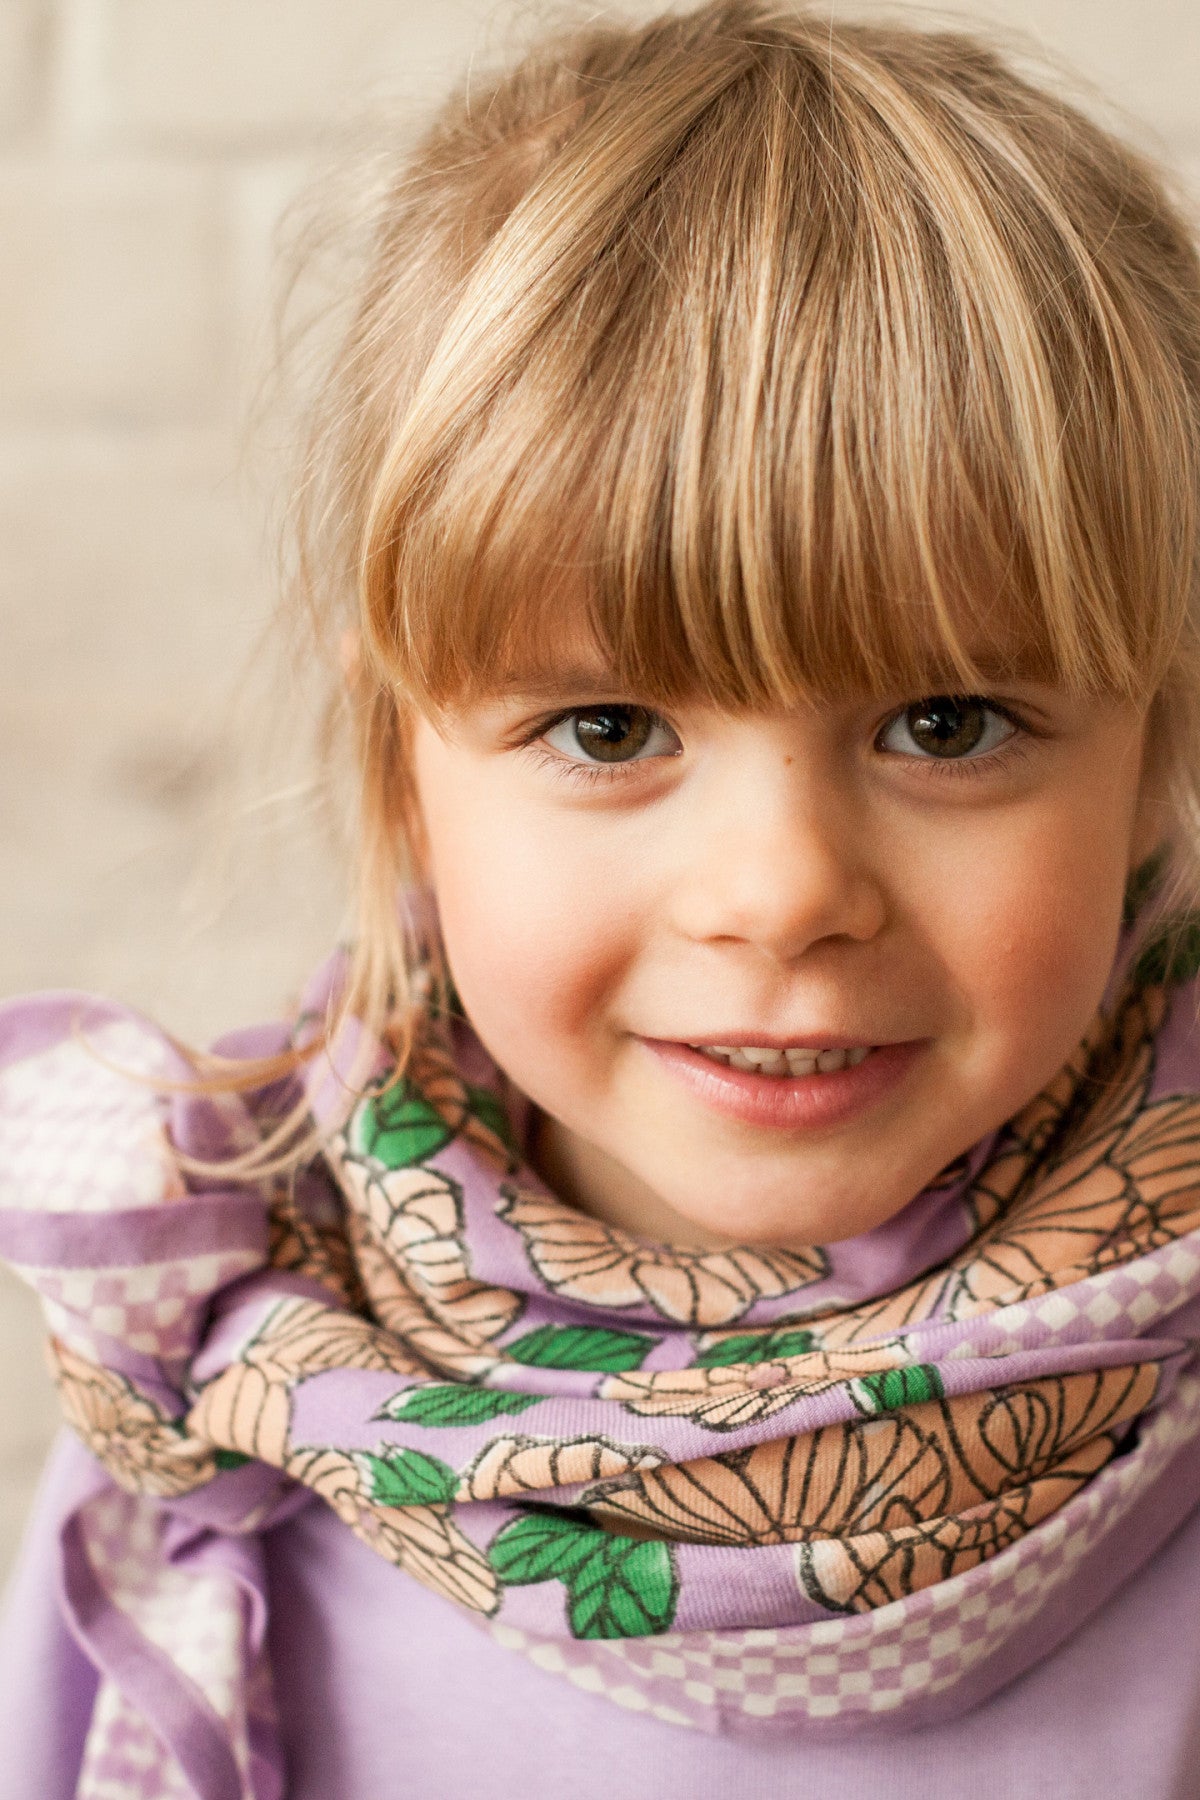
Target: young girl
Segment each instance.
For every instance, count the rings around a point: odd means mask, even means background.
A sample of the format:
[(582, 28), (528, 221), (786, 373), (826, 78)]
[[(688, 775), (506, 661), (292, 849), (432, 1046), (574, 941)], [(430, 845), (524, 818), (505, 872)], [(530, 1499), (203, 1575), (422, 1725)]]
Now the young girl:
[(311, 985), (297, 1018), (193, 1056), (121, 1007), (62, 994), (9, 1006), (0, 1033), (0, 1249), (41, 1292), (68, 1422), (11, 1595), (0, 1689), (5, 1796), (399, 1800), (399, 1796), (832, 1795), (958, 1800), (966, 1792), (1175, 1800), (1200, 1792), (1200, 1040), (1196, 1034), (1200, 855), (1200, 270), (1182, 221), (1145, 163), (968, 37), (847, 23), (757, 0), (715, 0), (684, 15), (560, 40), (451, 106), (384, 188), (352, 320), (316, 410), (299, 563), (304, 593), (343, 641), (361, 791), (358, 937)]

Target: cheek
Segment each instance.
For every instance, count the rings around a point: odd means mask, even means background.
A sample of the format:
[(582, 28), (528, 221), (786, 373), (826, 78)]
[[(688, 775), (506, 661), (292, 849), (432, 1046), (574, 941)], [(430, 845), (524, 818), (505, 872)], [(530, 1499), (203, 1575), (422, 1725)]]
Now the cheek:
[(605, 986), (610, 957), (605, 937), (590, 928), (586, 912), (570, 904), (559, 883), (525, 878), (529, 866), (516, 861), (508, 866), (496, 861), (465, 876), (458, 863), (435, 869), (434, 882), (444, 943), (455, 980), (468, 1012), (484, 1038), (495, 1051), (497, 1034), (510, 1035), (523, 1029), (558, 1032), (577, 1025), (592, 1010)]
[(483, 772), (475, 781), (451, 782), (430, 757), (419, 785), (429, 854), (429, 874), (437, 902), (444, 944), (457, 988), (479, 1034), (498, 1061), (519, 1081), (518, 1067), (532, 1055), (562, 1056), (569, 1037), (593, 1028), (626, 963), (630, 920), (601, 859), (574, 850), (569, 823), (557, 822), (551, 835), (536, 816), (526, 817), (520, 805), (507, 804)]
[(1078, 1039), (1101, 998), (1111, 970), (1118, 937), (1126, 872), (1124, 841), (1110, 811), (1092, 816), (1082, 809), (1069, 815), (1051, 809), (1023, 821), (1020, 828), (978, 844), (958, 883), (958, 903), (944, 911), (939, 950), (976, 1023), (984, 1026), (993, 1042), (1003, 1038), (1013, 1053), (1047, 1069), (1055, 1068)]

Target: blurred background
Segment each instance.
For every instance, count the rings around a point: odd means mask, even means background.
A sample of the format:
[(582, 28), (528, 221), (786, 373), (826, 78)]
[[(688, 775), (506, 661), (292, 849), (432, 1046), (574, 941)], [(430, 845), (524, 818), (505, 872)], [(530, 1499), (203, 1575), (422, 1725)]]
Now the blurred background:
[[(240, 676), (272, 618), (270, 528), (286, 456), (278, 421), (250, 431), (271, 349), (269, 298), (277, 227), (287, 205), (331, 157), (342, 120), (384, 92), (399, 130), (413, 129), (452, 80), (522, 40), (563, 9), (485, 0), (0, 0), (0, 996), (46, 986), (96, 989), (146, 1008), (177, 1034), (197, 1041), (278, 1010), (334, 936), (341, 916), (339, 876), (306, 777), (314, 700), (302, 681)], [(939, 9), (1023, 32), (1132, 117), (1128, 128), (1200, 194), (1200, 9), (1195, 0), (1008, 0), (1004, 5)], [(32, 1298), (0, 1271), (0, 1577), (10, 1563), (55, 1419)], [(648, 16), (660, 7), (628, 1), (571, 14)]]

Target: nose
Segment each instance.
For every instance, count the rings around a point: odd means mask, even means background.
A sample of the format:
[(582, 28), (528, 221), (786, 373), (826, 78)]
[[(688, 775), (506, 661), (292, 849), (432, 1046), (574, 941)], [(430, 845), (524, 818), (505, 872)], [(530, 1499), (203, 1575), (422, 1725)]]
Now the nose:
[(818, 942), (838, 940), (867, 943), (882, 930), (888, 915), (886, 872), (873, 856), (868, 825), (851, 786), (813, 760), (799, 756), (759, 755), (732, 761), (694, 797), (694, 811), (686, 829), (687, 853), (675, 892), (675, 927), (696, 942), (751, 946), (781, 963), (793, 963)]

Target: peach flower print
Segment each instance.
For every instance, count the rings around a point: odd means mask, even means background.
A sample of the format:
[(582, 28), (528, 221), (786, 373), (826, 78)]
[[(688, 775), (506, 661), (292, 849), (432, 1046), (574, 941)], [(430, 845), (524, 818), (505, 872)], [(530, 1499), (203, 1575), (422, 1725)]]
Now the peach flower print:
[(288, 1185), (272, 1196), (270, 1211), (270, 1263), (273, 1268), (319, 1282), (353, 1310), (360, 1310), (363, 1298), (361, 1284), (346, 1233), (340, 1198), (335, 1189), (329, 1193), (327, 1206), (319, 1209), (301, 1204)]
[(619, 1445), (601, 1436), (564, 1440), (514, 1435), (495, 1439), (487, 1445), (461, 1479), (458, 1494), (459, 1499), (482, 1500), (537, 1493), (586, 1482), (619, 1477), (633, 1471), (656, 1468), (666, 1461), (662, 1453), (650, 1447)]
[(809, 1562), (821, 1573), (822, 1604), (876, 1606), (980, 1561), (1000, 1546), (997, 1534), (1017, 1535), (1060, 1506), (1110, 1458), (1123, 1428), (1150, 1404), (1158, 1379), (1154, 1366), (1140, 1365), (1015, 1384), (1009, 1388), (919, 1404), (890, 1414), (767, 1442), (738, 1452), (630, 1474), (582, 1493), (579, 1503), (615, 1533), (634, 1525), (658, 1537), (739, 1547), (775, 1543), (819, 1545)]
[[(1025, 1478), (974, 1505), (873, 1530), (848, 1529), (840, 1535), (808, 1538), (795, 1544), (798, 1583), (810, 1597), (835, 1610), (853, 1612), (869, 1610), (956, 1575), (993, 1556), (1065, 1505), (1111, 1458), (1124, 1426), (1153, 1398), (1156, 1383), (1153, 1369), (1137, 1367), (1107, 1372), (1109, 1415), (1105, 1428), (1089, 1439), (1081, 1429), (1064, 1429), (1052, 1460), (1049, 1445)], [(986, 1424), (1001, 1435), (1028, 1425), (1029, 1395), (992, 1395)], [(1004, 1448), (1000, 1446), (1002, 1466), (1013, 1466)]]
[(829, 1263), (822, 1250), (791, 1251), (744, 1248), (721, 1251), (692, 1250), (643, 1244), (630, 1235), (580, 1214), (546, 1194), (504, 1187), (496, 1211), (521, 1234), (529, 1260), (546, 1287), (560, 1296), (614, 1309), (643, 1306), (676, 1323), (695, 1328), (720, 1326), (741, 1319), (758, 1301), (792, 1293), (826, 1277)]
[(385, 1171), (335, 1149), (330, 1160), (348, 1201), (347, 1231), (355, 1249), (359, 1275), (371, 1310), (393, 1330), (407, 1337), (409, 1327), (422, 1332), (423, 1354), (434, 1367), (469, 1374), (482, 1373), (496, 1361), (490, 1343), (516, 1321), (524, 1307), (521, 1296), (478, 1280), (471, 1273), (465, 1241), (461, 1188), (442, 1172), (420, 1165)]
[(500, 1585), (490, 1563), (454, 1522), (451, 1505), (441, 1502), (392, 1506), (373, 1501), (366, 1490), (362, 1458), (331, 1449), (316, 1449), (298, 1454), (289, 1461), (288, 1473), (320, 1495), (365, 1544), (424, 1584), (470, 1610), (491, 1615), (500, 1603)]
[(239, 1360), (205, 1388), (188, 1421), (212, 1443), (274, 1465), (322, 1496), (365, 1543), (425, 1583), (475, 1611), (494, 1611), (499, 1590), (490, 1566), (453, 1522), (448, 1503), (385, 1505), (373, 1499), (363, 1480), (362, 1459), (330, 1448), (292, 1450), (290, 1432), (294, 1387), (305, 1378), (328, 1369), (372, 1369), (405, 1376), (421, 1372), (419, 1363), (376, 1326), (361, 1318), (307, 1299), (289, 1299), (277, 1306)]
[(192, 1429), (213, 1444), (289, 1470), (292, 1389), (306, 1377), (332, 1369), (367, 1369), (407, 1376), (423, 1372), (422, 1365), (385, 1331), (361, 1317), (314, 1300), (290, 1297), (276, 1305), (237, 1361), (206, 1385), (188, 1417)]
[[(352, 1214), (347, 1225), (372, 1316), (419, 1360), (422, 1371), (470, 1380), (486, 1376), (501, 1360), (490, 1342), (494, 1320), (515, 1317), (521, 1308), (510, 1311), (504, 1303), (506, 1290), (487, 1289), (477, 1284), (470, 1292), (461, 1291), (448, 1303), (453, 1318), (456, 1297), (467, 1324), (476, 1324), (472, 1308), (483, 1310), (483, 1329), (475, 1334), (442, 1322), (424, 1297), (414, 1289), (399, 1266), (382, 1247), (364, 1219)], [(492, 1297), (499, 1296), (502, 1303), (498, 1315)]]
[(189, 1431), (125, 1378), (76, 1354), (55, 1338), (48, 1342), (48, 1357), (66, 1421), (124, 1491), (171, 1498), (187, 1493), (211, 1480), (218, 1470), (212, 1445), (189, 1435)]
[(884, 1343), (838, 1352), (813, 1351), (782, 1360), (700, 1367), (660, 1372), (630, 1371), (608, 1377), (599, 1390), (601, 1398), (622, 1403), (630, 1413), (645, 1417), (664, 1416), (685, 1417), (709, 1430), (731, 1430), (767, 1418), (799, 1401), (838, 1386), (860, 1376), (902, 1366), (909, 1360), (901, 1345)]

